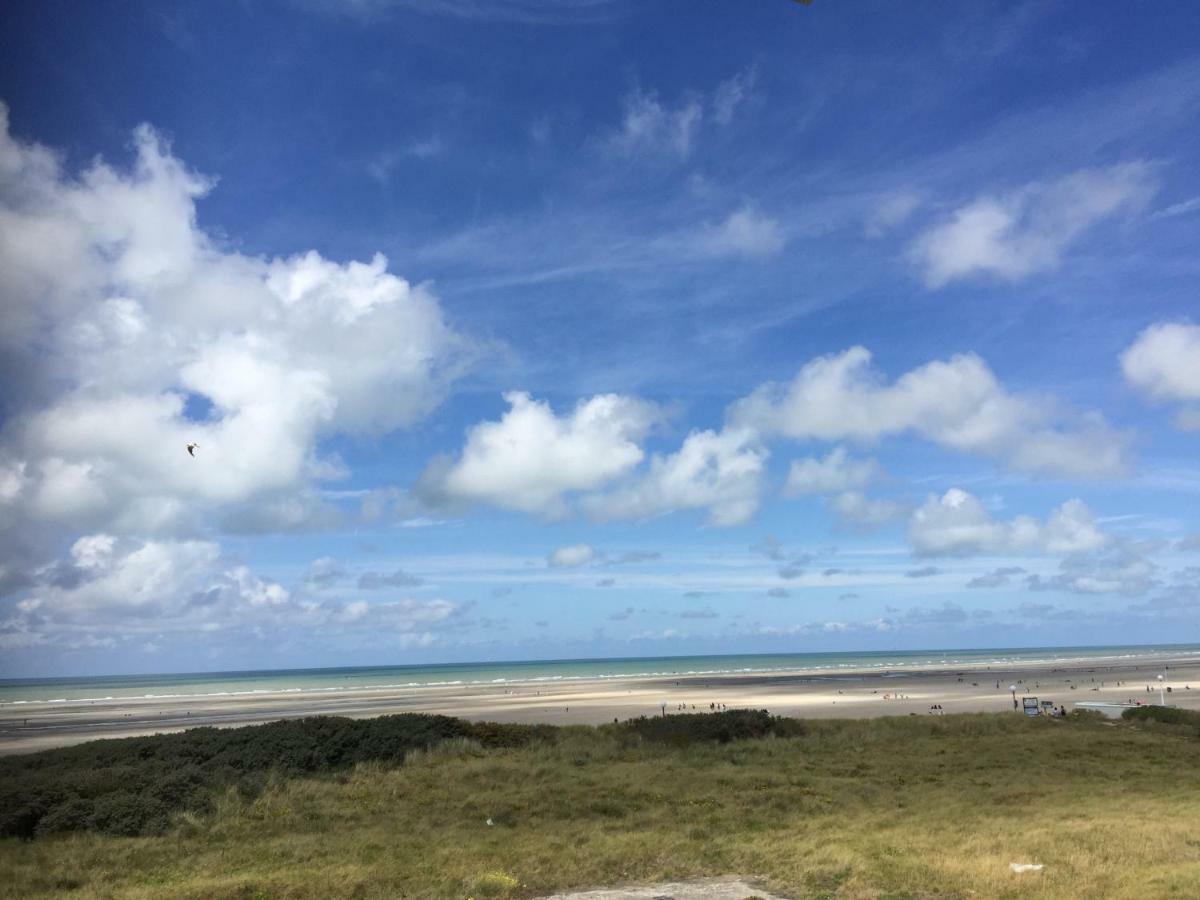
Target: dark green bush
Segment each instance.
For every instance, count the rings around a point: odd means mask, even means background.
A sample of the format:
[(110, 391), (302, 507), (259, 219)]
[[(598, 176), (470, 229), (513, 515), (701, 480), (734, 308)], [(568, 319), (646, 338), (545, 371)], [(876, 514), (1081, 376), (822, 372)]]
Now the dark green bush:
[(508, 724), (484, 722), (472, 724), (472, 738), (487, 748), (515, 748), (541, 742), (553, 741), (558, 730), (553, 726), (540, 724), (533, 725), (523, 724)]
[(313, 717), (233, 729), (199, 728), (179, 733), (94, 742), (23, 756), (0, 758), (0, 836), (32, 837), (37, 834), (87, 829), (125, 835), (154, 833), (166, 828), (174, 811), (205, 812), (215, 789), (232, 786), (248, 797), (256, 795), (274, 774), (290, 776), (337, 772), (367, 761), (400, 764), (408, 753), (456, 738), (472, 739), (487, 747), (516, 747), (553, 739), (557, 730), (549, 726), (477, 724), (444, 716), (406, 714), (359, 720), (330, 717)]
[(144, 833), (155, 833), (165, 826), (169, 812), (167, 807), (149, 795), (129, 792), (112, 792), (96, 799), (91, 816), (91, 827), (105, 833), (124, 836), (132, 836)]
[[(153, 834), (165, 830), (175, 812), (207, 812), (215, 791), (232, 787), (245, 796), (254, 797), (274, 778), (340, 773), (363, 761), (401, 764), (408, 753), (454, 739), (467, 739), (489, 749), (517, 748), (557, 740), (558, 728), (546, 725), (473, 723), (444, 716), (405, 714), (360, 720), (331, 717), (313, 717), (231, 729), (204, 727), (178, 733), (93, 742), (29, 755), (0, 758), (0, 835), (33, 839), (36, 835), (90, 829), (117, 835)], [(773, 717), (765, 711), (735, 710), (724, 712), (637, 719), (610, 727), (634, 739), (679, 745), (732, 741), (803, 733), (803, 722)]]
[(55, 806), (39, 819), (36, 828), (37, 834), (45, 834), (70, 831), (83, 830), (92, 827), (94, 808), (92, 801), (74, 796)]
[(715, 713), (671, 715), (659, 717), (644, 717), (630, 720), (623, 726), (646, 741), (681, 746), (699, 742), (719, 743), (760, 738), (770, 735), (789, 736), (803, 733), (802, 722), (772, 716), (766, 710), (729, 710)]

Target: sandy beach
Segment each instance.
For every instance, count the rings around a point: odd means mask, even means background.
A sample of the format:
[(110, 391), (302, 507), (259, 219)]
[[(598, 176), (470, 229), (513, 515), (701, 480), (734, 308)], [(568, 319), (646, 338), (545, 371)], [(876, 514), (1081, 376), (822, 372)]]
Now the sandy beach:
[(244, 696), (131, 698), (8, 705), (0, 710), (0, 754), (22, 753), (98, 739), (175, 731), (206, 725), (229, 727), (311, 715), (363, 717), (406, 712), (438, 713), (476, 720), (556, 724), (596, 724), (666, 712), (705, 712), (720, 708), (755, 708), (786, 716), (863, 718), (894, 715), (953, 713), (1013, 711), (1012, 684), (1018, 698), (1032, 696), (1071, 708), (1084, 701), (1159, 702), (1157, 675), (1162, 675), (1167, 704), (1200, 709), (1200, 663), (1193, 655), (1140, 661), (1117, 657), (1010, 666), (951, 665), (899, 670), (822, 670), (678, 677), (612, 678), (553, 683), (511, 683), (500, 685), (450, 685), (351, 690), (334, 693), (267, 693)]

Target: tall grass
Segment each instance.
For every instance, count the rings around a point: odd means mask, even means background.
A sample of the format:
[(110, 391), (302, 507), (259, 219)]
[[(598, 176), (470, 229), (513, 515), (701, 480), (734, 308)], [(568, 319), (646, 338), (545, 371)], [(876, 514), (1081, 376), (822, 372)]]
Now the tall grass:
[[(807, 897), (1200, 897), (1200, 743), (1190, 728), (1132, 722), (1029, 720), (1015, 716), (961, 716), (805, 722), (788, 736), (694, 742), (623, 727), (559, 729), (555, 741), (492, 749), (465, 737), (409, 752), (403, 766), (367, 762), (332, 776), (271, 778), (254, 797), (233, 789), (217, 794), (207, 815), (181, 814), (162, 836), (123, 838), (86, 833), (0, 843), (0, 870), (10, 873), (0, 890), (25, 898), (70, 892), (71, 897), (523, 897), (570, 887), (680, 879), (732, 873), (761, 877), (776, 892)], [(1043, 872), (1014, 875), (1010, 862), (1043, 862)]]

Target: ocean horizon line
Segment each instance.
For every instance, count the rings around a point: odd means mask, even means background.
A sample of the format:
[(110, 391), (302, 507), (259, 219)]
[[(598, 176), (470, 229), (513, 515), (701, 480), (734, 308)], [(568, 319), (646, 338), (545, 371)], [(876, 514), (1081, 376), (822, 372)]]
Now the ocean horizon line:
[(372, 663), (357, 665), (243, 669), (164, 670), (148, 672), (108, 672), (91, 674), (14, 676), (0, 676), (0, 688), (16, 684), (135, 678), (239, 676), (290, 673), (336, 673), (386, 669), (429, 669), (467, 667), (548, 665), (580, 663), (613, 663), (655, 660), (710, 659), (829, 656), (874, 656), (956, 652), (961, 653), (1058, 651), (1145, 650), (1200, 648), (1200, 642), (1181, 642), (1167, 644), (1149, 643), (1115, 644), (931, 647), (877, 650), (797, 650), (766, 652), (665, 654), (616, 656), (542, 657), (523, 659), (492, 659), (410, 663)]
[(777, 653), (602, 657), (245, 670), (14, 678), (0, 679), (0, 707), (37, 703), (102, 702), (123, 699), (158, 700), (184, 696), (201, 698), (277, 694), (331, 694), (354, 690), (362, 691), (503, 684), (573, 682), (588, 680), (743, 674), (814, 670), (897, 669), (909, 671), (918, 666), (954, 664), (968, 665), (1018, 663), (1095, 658), (1146, 658), (1175, 653), (1200, 655), (1200, 643), (1173, 644), (1125, 644), (1019, 647), (931, 648), (911, 650), (808, 651)]

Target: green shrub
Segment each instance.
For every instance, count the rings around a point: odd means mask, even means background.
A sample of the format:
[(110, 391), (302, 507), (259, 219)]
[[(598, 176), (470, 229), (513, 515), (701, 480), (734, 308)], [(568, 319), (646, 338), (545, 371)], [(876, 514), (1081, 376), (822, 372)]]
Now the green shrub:
[[(257, 796), (273, 778), (342, 773), (361, 763), (401, 765), (407, 756), (442, 745), (462, 744), (491, 749), (510, 749), (559, 740), (560, 729), (546, 725), (478, 723), (437, 715), (407, 714), (360, 720), (331, 717), (312, 717), (232, 729), (198, 728), (178, 733), (93, 742), (29, 755), (0, 758), (0, 835), (32, 839), (35, 835), (89, 829), (117, 835), (153, 834), (164, 830), (176, 814), (208, 812), (214, 792), (231, 788), (248, 799)], [(681, 746), (697, 742), (717, 743), (802, 733), (804, 724), (750, 709), (724, 712), (636, 719), (614, 727), (619, 737)]]
[(36, 828), (37, 835), (88, 829), (93, 824), (94, 804), (89, 800), (77, 797), (73, 797), (55, 806), (39, 819)]
[(95, 801), (90, 823), (94, 830), (114, 835), (131, 836), (159, 831), (165, 826), (168, 812), (166, 807), (151, 796), (126, 792), (114, 792), (99, 798)]
[(312, 717), (232, 729), (198, 728), (178, 733), (93, 742), (29, 755), (0, 758), (0, 836), (31, 838), (40, 833), (92, 829), (114, 834), (145, 834), (164, 830), (173, 812), (206, 812), (214, 790), (231, 786), (244, 796), (255, 797), (272, 777), (322, 774), (347, 770), (362, 762), (401, 765), (407, 754), (451, 741), (470, 741), (489, 748), (515, 748), (555, 739), (556, 728), (542, 725), (475, 724), (446, 716), (405, 714), (360, 720), (331, 717)]
[(685, 746), (695, 743), (728, 743), (732, 741), (762, 738), (768, 735), (788, 736), (803, 733), (803, 725), (798, 721), (774, 717), (765, 710), (730, 710), (713, 713), (671, 715), (650, 718), (644, 717), (629, 720), (623, 727), (649, 742)]

